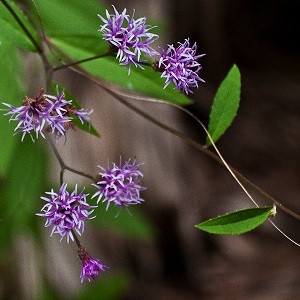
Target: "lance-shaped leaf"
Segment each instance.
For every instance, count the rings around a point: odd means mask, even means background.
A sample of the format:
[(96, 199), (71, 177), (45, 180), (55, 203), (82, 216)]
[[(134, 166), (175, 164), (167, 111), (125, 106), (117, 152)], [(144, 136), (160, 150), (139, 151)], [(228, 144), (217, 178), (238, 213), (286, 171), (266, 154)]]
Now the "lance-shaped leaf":
[(1, 102), (9, 103), (15, 106), (20, 106), (24, 97), (24, 92), (23, 92), (20, 78), (23, 74), (22, 66), (18, 51), (11, 43), (5, 40), (0, 42), (0, 68), (1, 72), (0, 89), (0, 108), (4, 110), (0, 110), (0, 140), (6, 142), (0, 146), (0, 177), (6, 175), (9, 169), (10, 162), (13, 158), (15, 148), (17, 144), (17, 140), (13, 134), (16, 125), (9, 121), (8, 117), (3, 115), (9, 110)]
[[(97, 131), (92, 125), (91, 123), (86, 121), (83, 124), (80, 120), (76, 115), (72, 115), (72, 121), (74, 125), (82, 130), (87, 132), (98, 137), (100, 137), (99, 133)], [(57, 87), (59, 91), (64, 91), (66, 101), (67, 100), (72, 100), (72, 104), (76, 110), (80, 110), (81, 108), (80, 104), (76, 101), (73, 95), (67, 90), (61, 86), (54, 82), (52, 82), (52, 93), (56, 95), (57, 89)]]
[[(35, 46), (28, 36), (29, 34), (34, 41), (36, 45), (40, 46), (40, 41), (38, 35), (36, 31), (23, 12), (13, 1), (7, 0), (0, 3), (0, 43), (4, 38), (12, 43), (12, 44), (30, 51), (37, 51)], [(17, 17), (22, 24), (23, 24), (24, 28), (23, 29), (16, 19)], [(11, 14), (13, 13), (8, 10), (8, 6), (12, 10), (15, 15), (15, 17)], [(26, 29), (27, 33), (23, 30)]]
[[(241, 84), (241, 78), (239, 70), (237, 66), (233, 64), (233, 66), (226, 77), (221, 84), (215, 96), (209, 120), (208, 131), (214, 142), (216, 142), (225, 132), (231, 124), (235, 117), (238, 109), (240, 100)], [(207, 137), (207, 144), (211, 145), (210, 141)]]
[(35, 213), (40, 204), (39, 196), (44, 192), (47, 181), (46, 171), (48, 167), (47, 153), (42, 143), (32, 143), (31, 139), (26, 139), (22, 142), (17, 139), (17, 144), (13, 150), (12, 157), (8, 169), (7, 175), (0, 186), (0, 204), (1, 202), (0, 219), (4, 221), (1, 222), (0, 239), (0, 257), (9, 245), (10, 247), (15, 237), (26, 231), (26, 234), (37, 233), (38, 226), (36, 226), (36, 220)]
[(270, 206), (262, 208), (253, 208), (241, 210), (231, 213), (227, 214), (208, 220), (194, 226), (197, 228), (204, 231), (215, 234), (241, 234), (252, 230), (264, 223), (270, 216), (274, 216), (276, 213), (276, 207)]

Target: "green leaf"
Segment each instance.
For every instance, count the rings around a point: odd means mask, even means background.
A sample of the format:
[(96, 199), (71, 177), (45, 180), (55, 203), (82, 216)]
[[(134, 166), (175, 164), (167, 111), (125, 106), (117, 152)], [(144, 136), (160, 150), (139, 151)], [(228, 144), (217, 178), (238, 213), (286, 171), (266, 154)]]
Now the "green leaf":
[(2, 250), (9, 246), (10, 241), (18, 234), (26, 231), (31, 233), (37, 230), (36, 222), (38, 218), (35, 214), (42, 208), (43, 204), (40, 198), (45, 187), (47, 166), (47, 159), (45, 150), (40, 144), (31, 142), (30, 137), (26, 137), (23, 142), (18, 141), (17, 147), (15, 147), (9, 167), (8, 174), (0, 188), (0, 203), (1, 207), (0, 214), (1, 223), (0, 238), (0, 249)]
[[(72, 120), (73, 124), (82, 130), (87, 132), (98, 137), (100, 137), (99, 133), (97, 131), (92, 125), (91, 123), (86, 121), (87, 122), (82, 123), (78, 117), (74, 115), (72, 115)], [(81, 108), (80, 104), (76, 101), (74, 97), (71, 93), (71, 92), (54, 82), (52, 82), (52, 90), (53, 94), (56, 94), (57, 92), (57, 87), (59, 91), (59, 92), (64, 91), (66, 100), (72, 100), (72, 105), (76, 108), (74, 109), (80, 110)]]
[[(109, 47), (108, 43), (103, 39), (102, 35), (98, 30), (103, 23), (96, 14), (105, 15), (105, 8), (99, 5), (99, 2), (91, 0), (87, 3), (80, 0), (65, 1), (55, 0), (50, 1), (36, 0), (37, 7), (41, 16), (45, 31), (51, 43), (72, 62), (81, 60), (108, 52)], [(87, 62), (81, 65), (86, 70), (97, 77), (119, 85), (128, 89), (153, 97), (181, 105), (191, 104), (193, 102), (186, 95), (174, 89), (171, 84), (164, 90), (165, 79), (160, 78), (160, 74), (148, 67), (142, 70), (132, 66), (130, 75), (128, 75), (128, 68), (119, 65), (118, 59), (107, 57)], [(56, 52), (56, 60), (58, 55)]]
[(224, 215), (208, 220), (194, 226), (197, 228), (204, 231), (215, 234), (241, 234), (250, 231), (264, 223), (269, 217), (275, 215), (275, 207), (269, 206), (270, 207), (258, 208), (252, 208), (238, 211)]
[[(93, 75), (100, 78), (119, 85), (128, 89), (156, 98), (180, 105), (187, 105), (193, 103), (185, 94), (173, 89), (171, 84), (167, 88), (163, 89), (165, 83), (164, 79), (160, 78), (160, 75), (149, 67), (145, 67), (145, 71), (132, 65), (130, 73), (128, 75), (128, 68), (121, 66), (116, 58), (112, 57), (105, 57), (80, 64), (84, 69)], [(49, 40), (64, 53), (66, 53), (73, 61), (77, 61), (91, 57), (96, 55), (95, 51), (87, 50), (83, 49), (81, 45), (77, 45), (80, 40), (75, 36), (73, 41), (69, 35), (67, 42), (60, 37), (54, 37)], [(96, 41), (95, 43), (99, 49), (101, 45)], [(97, 53), (106, 53), (102, 51)]]
[(4, 111), (9, 108), (2, 104), (2, 102), (8, 103), (16, 106), (20, 106), (24, 97), (23, 91), (22, 90), (19, 76), (22, 75), (22, 70), (21, 63), (17, 49), (8, 41), (5, 40), (0, 43), (0, 69), (2, 74), (0, 82), (0, 108), (4, 110), (0, 111), (0, 140), (4, 142), (0, 146), (0, 177), (7, 174), (9, 163), (14, 153), (14, 149), (17, 143), (22, 138), (19, 136), (14, 136), (14, 130), (17, 125), (17, 122), (9, 122), (9, 116), (3, 116), (8, 111)]
[[(233, 64), (233, 66), (226, 77), (221, 84), (214, 99), (212, 108), (208, 127), (208, 131), (214, 143), (222, 136), (229, 127), (236, 116), (239, 105), (240, 100), (241, 86), (241, 78), (239, 70), (237, 66)], [(207, 144), (210, 145), (212, 144), (207, 136)]]
[[(105, 8), (101, 3), (101, 1), (95, 0), (90, 0), (86, 1), (78, 0), (67, 1), (55, 0), (48, 1), (42, 0), (35, 0), (36, 8), (32, 6), (31, 11), (32, 15), (37, 15), (36, 9), (37, 8), (40, 17), (45, 31), (48, 36), (58, 35), (61, 36), (67, 36), (71, 34), (75, 34), (84, 36), (92, 34), (99, 37), (99, 32), (97, 31), (100, 27), (101, 21), (97, 15), (100, 14), (105, 13)], [(36, 16), (37, 21), (40, 18)]]
[[(101, 273), (102, 278), (97, 280), (96, 282), (92, 282), (88, 283), (82, 291), (76, 296), (72, 299), (81, 300), (92, 300), (96, 299), (107, 300), (117, 300), (121, 299), (124, 293), (128, 287), (131, 280), (129, 275), (120, 273), (115, 273), (113, 274), (105, 274), (105, 277)], [(107, 272), (110, 272), (108, 268)]]
[[(37, 51), (37, 50), (25, 32), (10, 12), (4, 5), (1, 1), (0, 4), (0, 43), (5, 39), (9, 41), (14, 45), (25, 49), (31, 51)], [(22, 23), (28, 31), (36, 43), (36, 44), (40, 46), (40, 41), (38, 35), (36, 31), (29, 21), (26, 16), (20, 8), (13, 2), (9, 0), (5, 0), (11, 8), (12, 8), (14, 12), (19, 18)]]
[(94, 220), (94, 224), (100, 225), (100, 228), (108, 230), (132, 239), (146, 241), (151, 241), (154, 237), (155, 233), (155, 229), (153, 225), (140, 210), (136, 207), (131, 207), (127, 210), (121, 208), (113, 207), (112, 204), (106, 212), (106, 204), (102, 204), (94, 211), (97, 216)]

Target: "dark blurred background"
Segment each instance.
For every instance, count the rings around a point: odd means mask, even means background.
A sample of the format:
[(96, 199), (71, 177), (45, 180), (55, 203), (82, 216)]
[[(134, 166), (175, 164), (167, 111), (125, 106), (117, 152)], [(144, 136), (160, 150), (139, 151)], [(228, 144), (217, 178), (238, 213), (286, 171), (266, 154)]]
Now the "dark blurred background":
[[(188, 108), (206, 124), (216, 90), (234, 63), (240, 68), (242, 79), (241, 105), (237, 117), (232, 126), (220, 140), (218, 146), (226, 160), (252, 181), (292, 210), (299, 212), (300, 144), (300, 77), (299, 68), (300, 62), (298, 36), (299, 21), (296, 1), (261, 1), (212, 0), (158, 1), (130, 1), (115, 4), (119, 7), (136, 7), (136, 15), (143, 15), (146, 8), (148, 19), (159, 17), (166, 21), (167, 31), (162, 37), (166, 43), (175, 43), (189, 37), (192, 42), (197, 42), (199, 54), (207, 53), (201, 60), (203, 66), (201, 77), (206, 81), (192, 96), (194, 104)], [(136, 270), (136, 282), (127, 294), (126, 299), (300, 299), (299, 249), (268, 224), (250, 233), (239, 236), (215, 236), (197, 231), (193, 225), (202, 220), (230, 211), (253, 206), (225, 169), (180, 140), (146, 124), (146, 128), (152, 132), (154, 142), (143, 141), (145, 150), (155, 163), (161, 166), (155, 175), (150, 170), (145, 180), (148, 186), (146, 208), (159, 233), (151, 254), (146, 251), (144, 259), (149, 265), (144, 265), (134, 254), (133, 265)], [(168, 120), (172, 124), (184, 124), (179, 128), (202, 142), (204, 137), (200, 127), (187, 117), (170, 109)], [(280, 210), (275, 221), (286, 233), (296, 240), (300, 241), (299, 222)], [(270, 204), (250, 189), (261, 206)], [(149, 105), (144, 105), (152, 112), (157, 110)], [(162, 179), (165, 184), (158, 184)]]
[[(197, 230), (194, 225), (210, 218), (238, 209), (254, 206), (239, 187), (225, 168), (176, 137), (151, 124), (110, 97), (100, 89), (68, 69), (56, 75), (56, 80), (61, 82), (80, 99), (87, 99), (80, 105), (90, 107), (94, 98), (94, 125), (101, 133), (101, 140), (92, 138), (78, 131), (74, 140), (71, 134), (66, 144), (60, 144), (59, 149), (68, 163), (76, 162), (76, 168), (96, 173), (98, 164), (106, 166), (108, 160), (118, 162), (121, 154), (123, 158), (135, 157), (144, 164), (142, 170), (145, 176), (142, 183), (148, 188), (143, 194), (146, 203), (141, 208), (155, 229), (156, 235), (150, 242), (128, 240), (120, 234), (112, 234), (104, 230), (87, 228), (83, 239), (91, 252), (99, 255), (112, 268), (104, 276), (109, 278), (111, 270), (125, 270), (130, 276), (130, 283), (120, 300), (137, 300), (252, 299), (258, 300), (273, 299), (300, 299), (300, 249), (285, 238), (268, 223), (249, 233), (238, 236), (215, 236)], [(195, 103), (188, 107), (206, 125), (216, 90), (234, 63), (241, 71), (242, 85), (241, 102), (237, 117), (230, 128), (217, 144), (226, 161), (284, 205), (300, 213), (299, 195), (300, 191), (300, 129), (300, 52), (298, 40), (299, 17), (297, 1), (203, 0), (157, 0), (149, 1), (125, 0), (116, 2), (106, 1), (108, 9), (113, 3), (120, 13), (126, 6), (129, 15), (135, 7), (135, 17), (146, 16), (151, 25), (158, 23), (158, 30), (162, 32), (157, 44), (164, 47), (166, 43), (176, 44), (189, 37), (192, 43), (197, 42), (199, 54), (207, 54), (200, 60), (203, 67), (200, 75), (205, 81), (191, 96)], [(26, 290), (28, 273), (36, 279), (37, 259), (32, 253), (40, 253), (39, 261), (43, 261), (51, 283), (59, 290), (62, 299), (76, 299), (75, 294), (80, 288), (78, 284), (79, 264), (74, 259), (75, 247), (59, 241), (58, 237), (48, 238), (49, 231), (45, 230), (45, 244), (48, 250), (43, 252), (24, 236), (17, 239), (14, 252), (19, 257), (19, 268), (23, 268), (23, 272), (19, 273), (17, 283), (24, 293), (22, 299), (34, 299), (35, 293)], [(184, 132), (198, 141), (205, 142), (205, 136), (200, 127), (186, 115), (170, 106), (137, 102), (133, 103), (162, 121)], [(296, 241), (300, 242), (300, 222), (278, 209), (278, 214), (274, 220), (279, 227)], [(271, 205), (262, 196), (248, 189), (260, 205)], [(52, 179), (57, 182), (58, 168), (54, 167)], [(67, 174), (65, 178), (70, 181), (79, 179)], [(78, 146), (78, 134), (81, 142)]]

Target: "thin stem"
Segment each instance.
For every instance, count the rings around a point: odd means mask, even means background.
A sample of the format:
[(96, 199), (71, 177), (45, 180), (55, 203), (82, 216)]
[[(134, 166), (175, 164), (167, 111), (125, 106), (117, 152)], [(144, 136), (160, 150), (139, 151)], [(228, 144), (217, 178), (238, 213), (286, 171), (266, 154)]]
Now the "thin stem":
[[(134, 96), (135, 99), (145, 101), (158, 103), (173, 106), (181, 110), (189, 115), (198, 122), (205, 132), (209, 138), (211, 143), (215, 149), (218, 155), (216, 155), (207, 149), (206, 145), (202, 145), (189, 138), (189, 137), (161, 123), (149, 116), (146, 117), (150, 122), (154, 123), (154, 120), (157, 124), (156, 125), (161, 127), (161, 125), (165, 126), (162, 128), (170, 132), (183, 139), (188, 143), (202, 152), (209, 156), (216, 161), (225, 166), (234, 178), (254, 204), (258, 206), (251, 196), (247, 191), (241, 184), (238, 179), (238, 178), (246, 183), (257, 192), (259, 193), (270, 202), (278, 207), (290, 215), (299, 220), (300, 220), (300, 215), (292, 211), (283, 205), (270, 195), (264, 191), (239, 172), (225, 161), (212, 139), (203, 123), (193, 114), (189, 111), (183, 107), (172, 103), (168, 103), (157, 99), (139, 96)], [(118, 94), (124, 97), (133, 97), (130, 95), (125, 93), (119, 92)], [(135, 112), (139, 113), (139, 109), (135, 110)], [(144, 115), (141, 116), (145, 117)]]
[(153, 65), (153, 63), (145, 62), (138, 62), (138, 64), (143, 65), (148, 67), (152, 67)]
[(60, 187), (64, 182), (63, 178), (64, 174), (64, 169), (61, 168), (60, 175)]
[(86, 173), (72, 168), (66, 165), (63, 160), (59, 153), (55, 144), (49, 134), (47, 139), (50, 143), (52, 149), (60, 165), (61, 169), (60, 176), (60, 181), (62, 185), (63, 179), (64, 170), (68, 170), (83, 177), (85, 177), (93, 181), (94, 181), (94, 177), (91, 175)]
[(74, 62), (73, 62), (69, 64), (62, 65), (54, 68), (51, 70), (55, 71), (71, 67), (72, 66), (73, 66), (86, 62), (91, 61), (96, 59), (106, 57), (111, 55), (108, 53), (104, 53), (106, 54), (95, 55), (97, 56), (91, 57)]
[(60, 165), (61, 169), (65, 169), (65, 164), (60, 155), (56, 147), (56, 146), (53, 141), (50, 135), (51, 134), (48, 134), (48, 138), (47, 140), (49, 141), (53, 151)]
[(281, 230), (272, 220), (268, 219), (268, 220), (277, 231), (279, 232), (286, 238), (291, 242), (297, 246), (300, 247), (300, 244), (296, 242)]
[(10, 6), (6, 0), (1, 0), (1, 1), (3, 4), (11, 14), (20, 26), (32, 43), (38, 52), (41, 54), (43, 53), (43, 49), (40, 46), (36, 41), (29, 31), (23, 23), (19, 17), (15, 12), (11, 6)]
[(37, 42), (19, 17), (15, 12), (13, 9), (6, 0), (0, 0), (3, 4), (11, 14), (16, 21), (20, 26), (24, 32), (36, 49), (42, 59), (45, 70), (46, 78), (46, 90), (49, 92), (51, 89), (52, 73), (52, 68), (47, 59), (45, 55), (43, 47), (37, 43)]
[[(70, 67), (70, 69), (76, 72), (89, 79), (99, 86), (118, 101), (125, 105), (138, 114), (152, 123), (161, 128), (179, 137), (192, 146), (205, 154), (228, 169), (232, 176), (236, 179), (238, 178), (246, 183), (268, 200), (270, 202), (278, 207), (284, 211), (288, 214), (299, 220), (300, 220), (300, 215), (292, 211), (283, 205), (278, 201), (255, 184), (226, 162), (223, 158), (221, 159), (218, 155), (221, 155), (217, 148), (218, 156), (208, 150), (206, 145), (202, 145), (189, 137), (183, 133), (160, 122), (122, 98), (123, 97), (128, 97), (132, 98), (132, 96), (128, 94), (120, 92), (115, 92), (101, 82), (97, 79), (91, 76), (84, 71)], [(208, 133), (205, 127), (199, 119), (190, 112), (184, 108), (175, 104), (169, 103), (156, 99), (151, 98), (147, 98), (135, 95), (134, 97), (135, 99), (153, 102), (157, 102), (163, 104), (171, 105), (183, 111), (188, 114), (199, 123), (204, 130)], [(237, 181), (250, 198), (257, 207), (257, 205), (249, 193), (244, 188), (239, 181)]]
[(71, 229), (71, 231), (73, 235), (75, 241), (78, 248), (82, 248), (82, 246), (79, 239), (77, 235), (73, 229)]
[(81, 176), (84, 177), (85, 177), (93, 181), (94, 181), (94, 176), (91, 175), (87, 173), (74, 169), (66, 165), (65, 164), (65, 169), (71, 172)]

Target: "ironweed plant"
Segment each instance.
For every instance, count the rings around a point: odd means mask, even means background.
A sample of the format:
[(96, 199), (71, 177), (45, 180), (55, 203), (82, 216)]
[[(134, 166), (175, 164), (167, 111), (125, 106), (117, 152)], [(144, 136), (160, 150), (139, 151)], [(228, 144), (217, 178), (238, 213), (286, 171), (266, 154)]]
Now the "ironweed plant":
[[(67, 68), (84, 76), (117, 100), (150, 122), (173, 134), (226, 168), (252, 203), (252, 207), (228, 213), (195, 225), (197, 229), (216, 234), (240, 234), (250, 231), (268, 221), (295, 245), (300, 246), (279, 229), (270, 218), (276, 216), (276, 207), (299, 219), (299, 215), (284, 206), (250, 181), (226, 162), (216, 146), (218, 140), (232, 124), (240, 105), (241, 77), (238, 66), (233, 65), (216, 92), (207, 127), (185, 107), (191, 103), (189, 95), (196, 88), (200, 88), (205, 82), (201, 76), (203, 55), (197, 47), (197, 43), (189, 38), (155, 48), (154, 43), (159, 43), (159, 36), (155, 32), (156, 26), (148, 25), (146, 17), (137, 18), (126, 10), (120, 11), (114, 6), (105, 9), (102, 5), (93, 3), (87, 10), (94, 13), (97, 19), (78, 21), (60, 28), (61, 21), (55, 22), (52, 17), (63, 18), (63, 13), (50, 10), (57, 5), (56, 1), (35, 1), (32, 10), (36, 12), (36, 20), (30, 20), (22, 9), (11, 0), (0, 0), (0, 33), (1, 71), (3, 75), (0, 84), (0, 99), (2, 103), (1, 132), (2, 141), (1, 152), (1, 199), (3, 203), (1, 215), (1, 247), (10, 244), (13, 231), (12, 223), (17, 222), (26, 227), (32, 226), (32, 216), (44, 218), (45, 227), (49, 227), (50, 235), (58, 234), (62, 242), (76, 244), (78, 257), (82, 263), (81, 282), (95, 280), (103, 272), (114, 268), (98, 258), (93, 258), (80, 240), (80, 236), (86, 233), (86, 224), (97, 217), (98, 205), (106, 202), (106, 211), (113, 206), (130, 211), (131, 206), (143, 204), (143, 182), (142, 164), (135, 159), (111, 163), (107, 167), (99, 166), (99, 174), (88, 174), (66, 164), (59, 153), (57, 145), (67, 143), (69, 132), (77, 128), (96, 136), (101, 136), (92, 124), (93, 108), (82, 108), (80, 104), (64, 86), (63, 82), (53, 82), (53, 75), (60, 70)], [(207, 140), (204, 144), (146, 114), (134, 105), (134, 101), (143, 101), (172, 106), (186, 113), (199, 124), (199, 130), (206, 132)], [(33, 52), (39, 56), (44, 68), (45, 85), (36, 91), (36, 95), (26, 95), (26, 88), (22, 83), (22, 56), (23, 52)], [(50, 145), (60, 166), (60, 175), (57, 179), (57, 186), (48, 191), (44, 182), (46, 177), (45, 154), (41, 144)], [(71, 186), (64, 178), (65, 169), (89, 180), (90, 187)], [(270, 206), (260, 207), (244, 186), (245, 183), (270, 202)], [(10, 218), (13, 203), (19, 198), (23, 203), (19, 208), (19, 218)], [(12, 170), (17, 170), (21, 161), (24, 169), (21, 173), (24, 181), (20, 182), (12, 174)], [(75, 9), (69, 12), (75, 21), (79, 12)], [(140, 96), (129, 94), (128, 87)], [(39, 199), (34, 202), (27, 199)]]

